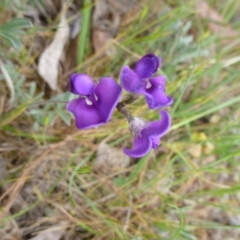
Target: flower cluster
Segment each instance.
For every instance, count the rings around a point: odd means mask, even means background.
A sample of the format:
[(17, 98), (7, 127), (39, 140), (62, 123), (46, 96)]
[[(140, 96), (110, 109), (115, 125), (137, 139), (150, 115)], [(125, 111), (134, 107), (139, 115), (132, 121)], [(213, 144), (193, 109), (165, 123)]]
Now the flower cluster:
[[(67, 105), (67, 109), (74, 114), (77, 128), (82, 129), (86, 129), (100, 126), (109, 122), (113, 113), (115, 106), (126, 117), (129, 123), (130, 129), (134, 134), (134, 143), (132, 149), (124, 149), (124, 152), (131, 157), (139, 158), (147, 154), (151, 148), (155, 149), (159, 146), (161, 137), (167, 133), (171, 125), (171, 118), (168, 112), (164, 110), (160, 111), (161, 118), (160, 120), (147, 123), (142, 119), (137, 117), (133, 117), (125, 107), (126, 101), (119, 102), (122, 93), (122, 89), (113, 78), (107, 77), (103, 77), (96, 84), (87, 74), (72, 74), (68, 86), (71, 93), (79, 95), (79, 98), (70, 101)], [(144, 95), (149, 108), (152, 109), (156, 109), (168, 106), (173, 103), (173, 99), (165, 94), (166, 76), (154, 76), (161, 65), (161, 60), (155, 55), (150, 53), (145, 55), (138, 61), (132, 70), (129, 66), (124, 66), (121, 71), (120, 76), (121, 85), (124, 89), (132, 94), (137, 94)]]
[(67, 105), (67, 109), (74, 114), (76, 120), (76, 124), (77, 128), (81, 129), (85, 129), (99, 126), (105, 124), (109, 121), (116, 106), (121, 96), (122, 90), (120, 86), (115, 82), (115, 80), (109, 77), (104, 77), (99, 80), (98, 84), (95, 84), (93, 80), (87, 75), (83, 74), (73, 74), (70, 78), (69, 87), (69, 91), (75, 94), (80, 95), (80, 97), (71, 101)]
[(147, 102), (150, 109), (155, 109), (168, 106), (173, 103), (173, 99), (165, 94), (165, 88), (166, 76), (157, 76), (153, 77), (153, 76), (161, 65), (161, 61), (158, 57), (153, 54), (147, 54), (138, 61), (135, 66), (133, 70), (128, 67), (130, 66), (124, 66), (120, 74), (121, 83), (124, 89), (130, 92), (134, 93), (143, 94), (145, 97)]

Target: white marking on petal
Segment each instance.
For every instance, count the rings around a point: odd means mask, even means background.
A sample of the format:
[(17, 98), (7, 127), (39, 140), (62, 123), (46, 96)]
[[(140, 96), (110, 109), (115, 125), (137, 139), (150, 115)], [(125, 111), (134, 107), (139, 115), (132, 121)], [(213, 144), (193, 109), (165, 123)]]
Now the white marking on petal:
[(95, 93), (94, 96), (94, 97), (96, 101), (98, 101), (98, 97)]
[(148, 81), (147, 80), (147, 84), (145, 88), (147, 89), (151, 88), (152, 84)]
[(92, 105), (93, 104), (87, 97), (85, 100), (87, 105)]

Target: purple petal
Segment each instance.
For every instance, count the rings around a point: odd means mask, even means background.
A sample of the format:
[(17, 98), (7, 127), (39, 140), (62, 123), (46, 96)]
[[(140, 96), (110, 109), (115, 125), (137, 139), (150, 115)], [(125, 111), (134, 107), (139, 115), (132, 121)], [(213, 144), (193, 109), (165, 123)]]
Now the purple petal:
[(157, 70), (161, 62), (159, 58), (155, 55), (150, 53), (151, 54), (147, 54), (140, 59), (136, 64), (134, 70), (140, 79), (143, 79), (151, 77)]
[(93, 81), (88, 75), (84, 74), (72, 74), (70, 78), (69, 89), (70, 87), (69, 91), (75, 94), (83, 95), (85, 96), (91, 94), (94, 90), (95, 85)]
[(153, 149), (157, 149), (160, 144), (160, 137), (156, 136), (158, 137), (153, 137), (151, 138), (152, 142), (152, 147)]
[(168, 131), (171, 125), (171, 118), (168, 112), (164, 110), (162, 110), (161, 112), (160, 110), (161, 118), (160, 120), (148, 123), (148, 126), (142, 130), (142, 133), (147, 135), (150, 137), (160, 137), (166, 134)]
[(142, 157), (147, 154), (150, 150), (152, 146), (152, 142), (150, 138), (147, 136), (142, 134), (140, 138), (140, 136), (136, 136), (134, 137), (134, 141), (133, 148), (130, 150), (125, 148), (124, 150), (125, 154), (129, 155), (131, 157), (138, 158)]
[(100, 115), (94, 104), (90, 105), (88, 105), (92, 103), (90, 101), (84, 98), (80, 98), (70, 101), (67, 105), (67, 110), (73, 113), (75, 117), (76, 123), (77, 128), (81, 129), (85, 129), (99, 126), (103, 124), (105, 124), (105, 122)]
[(137, 75), (133, 70), (128, 67), (130, 66), (124, 66), (121, 71), (120, 75), (120, 79), (122, 87), (126, 90), (130, 92), (135, 92), (140, 86), (141, 88), (142, 83), (138, 76)]
[(120, 86), (115, 82), (115, 80), (109, 77), (103, 77), (105, 78), (101, 78), (98, 84), (95, 89), (93, 96), (90, 97), (90, 99), (95, 99), (94, 103), (98, 109), (100, 115), (101, 115), (105, 122), (109, 121), (114, 110), (116, 106), (120, 99), (122, 90)]
[(150, 109), (154, 109), (168, 106), (172, 104), (173, 103), (173, 99), (165, 94), (165, 85), (166, 77), (164, 76), (159, 76), (151, 79), (150, 79), (145, 88), (145, 92), (147, 92), (144, 94), (147, 102)]

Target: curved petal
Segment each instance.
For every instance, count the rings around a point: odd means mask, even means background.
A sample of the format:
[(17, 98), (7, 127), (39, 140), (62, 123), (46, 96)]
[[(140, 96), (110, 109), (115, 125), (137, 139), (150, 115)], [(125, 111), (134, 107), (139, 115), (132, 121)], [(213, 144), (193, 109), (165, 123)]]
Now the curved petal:
[(135, 136), (134, 138), (134, 142), (132, 150), (124, 148), (124, 153), (130, 156), (130, 157), (139, 158), (145, 156), (150, 150), (152, 146), (152, 142), (150, 138), (147, 136), (143, 134), (142, 133), (141, 137), (139, 136)]
[(142, 133), (147, 135), (150, 137), (160, 137), (166, 134), (170, 128), (171, 124), (171, 119), (170, 115), (167, 111), (163, 110), (161, 112), (160, 110), (161, 118), (160, 120), (148, 123), (148, 126), (142, 130)]
[[(95, 106), (87, 99), (83, 98), (79, 98), (71, 101), (67, 104), (67, 110), (73, 113), (75, 117), (76, 123), (77, 128), (82, 129), (86, 129), (99, 126), (105, 124), (105, 121), (103, 120)], [(88, 105), (91, 104), (93, 105)]]
[(153, 149), (157, 149), (160, 144), (160, 137), (156, 136), (158, 137), (153, 137), (151, 138), (152, 142), (152, 147)]
[(136, 64), (134, 70), (140, 79), (143, 79), (151, 77), (157, 70), (161, 62), (159, 58), (155, 55), (151, 53), (149, 53), (142, 57)]
[(120, 75), (120, 79), (122, 87), (126, 90), (130, 92), (135, 92), (142, 84), (141, 80), (139, 78), (135, 72), (131, 69), (130, 70), (129, 66), (124, 66), (121, 71)]
[(173, 103), (173, 99), (165, 94), (165, 85), (166, 77), (164, 76), (157, 76), (157, 77), (150, 79), (147, 87), (145, 87), (146, 94), (145, 95), (146, 100), (150, 109), (154, 109), (171, 105)]
[(98, 84), (95, 89), (93, 96), (90, 97), (91, 100), (93, 100), (95, 105), (98, 109), (100, 115), (101, 115), (105, 122), (109, 121), (115, 108), (119, 101), (121, 96), (122, 88), (117, 84), (115, 80), (109, 77), (105, 77), (100, 79)]
[(160, 75), (158, 76), (157, 76), (153, 78), (151, 78), (149, 82), (153, 85), (152, 86), (156, 87), (160, 87), (163, 91), (165, 91), (166, 77), (167, 76)]
[(91, 94), (94, 90), (95, 85), (94, 82), (88, 75), (84, 74), (73, 74), (70, 76), (69, 91), (75, 94), (83, 95), (85, 96)]

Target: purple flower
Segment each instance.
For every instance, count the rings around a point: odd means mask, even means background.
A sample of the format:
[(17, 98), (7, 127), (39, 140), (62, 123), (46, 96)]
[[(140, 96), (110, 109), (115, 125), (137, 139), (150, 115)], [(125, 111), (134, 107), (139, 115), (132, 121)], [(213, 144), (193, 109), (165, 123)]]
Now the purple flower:
[(76, 124), (77, 128), (82, 129), (97, 127), (106, 123), (109, 121), (116, 106), (121, 96), (122, 89), (112, 78), (108, 77), (104, 77), (100, 79), (98, 84), (95, 84), (93, 80), (89, 76), (85, 74), (74, 74), (70, 76), (69, 89), (72, 93), (80, 95), (80, 98), (75, 99), (71, 101), (67, 104), (67, 109), (74, 114), (76, 120)]
[(133, 71), (129, 66), (124, 66), (121, 71), (120, 76), (121, 83), (124, 89), (130, 92), (135, 93), (143, 94), (144, 95), (150, 109), (154, 109), (168, 106), (173, 103), (173, 99), (165, 94), (165, 88), (166, 76), (158, 76), (154, 77), (153, 74), (157, 73), (157, 69), (161, 66), (161, 62), (160, 58), (155, 55), (150, 53), (142, 57), (136, 64)]
[(162, 110), (161, 112), (160, 110), (161, 118), (161, 119), (157, 121), (146, 123), (141, 119), (139, 118), (133, 118), (133, 119), (130, 123), (130, 129), (135, 133), (134, 140), (133, 148), (130, 150), (125, 148), (124, 151), (126, 154), (132, 157), (137, 158), (143, 157), (145, 155), (152, 149), (150, 148), (156, 149), (160, 144), (160, 138), (167, 133), (171, 125), (171, 118), (168, 112), (164, 110)]

